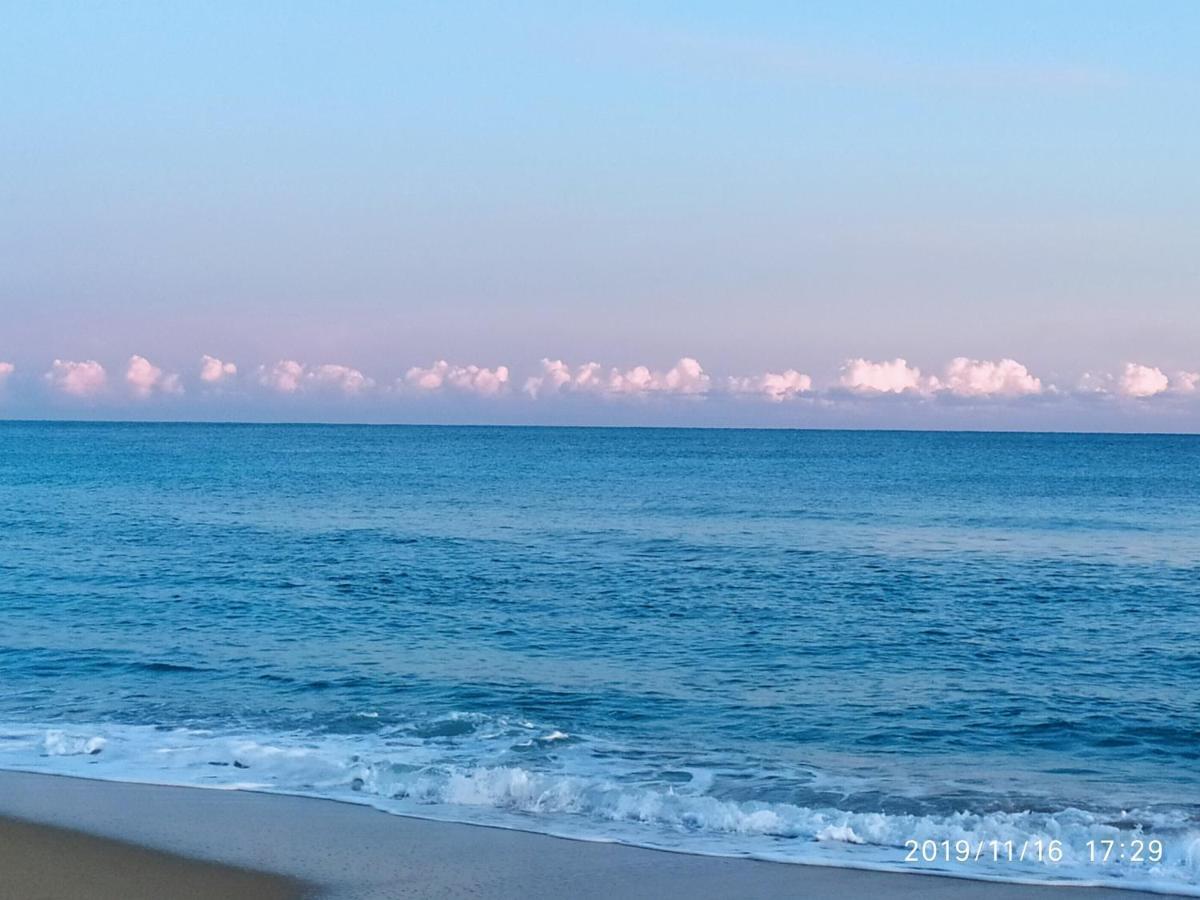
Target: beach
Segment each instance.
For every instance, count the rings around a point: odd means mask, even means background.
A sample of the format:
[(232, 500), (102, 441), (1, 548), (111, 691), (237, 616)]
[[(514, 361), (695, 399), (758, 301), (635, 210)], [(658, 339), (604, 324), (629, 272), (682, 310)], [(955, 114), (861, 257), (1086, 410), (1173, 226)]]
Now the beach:
[(0, 109), (4, 110), (0, 358), (0, 900), (719, 898), (1200, 898), (1200, 256), (1199, 129), (1190, 115), (1200, 81), (1200, 3), (769, 3), (168, 3), (7, 3), (0, 32)]
[[(1200, 895), (1200, 795), (1193, 759), (1199, 722), (1194, 660), (1200, 629), (1195, 563), (1200, 521), (1195, 439), (1153, 436), (224, 425), (5, 423), (0, 427), (0, 509), (9, 510), (0, 587), (0, 769), (123, 783), (198, 787), (216, 822), (263, 813), (256, 843), (295, 817), (381, 823), (362, 842), (452, 856), (473, 848), (463, 879), (500, 895), (514, 854), (549, 884), (612, 885), (645, 858), (717, 892), (753, 871), (761, 892), (802, 890), (825, 870), (928, 871), (1010, 883), (1046, 881)], [(221, 837), (213, 827), (176, 837), (179, 817), (156, 790), (138, 800), (115, 832), (70, 813), (56, 823), (151, 847), (332, 884), (327, 865), (270, 860), (290, 848), (339, 844), (297, 832), (275, 846), (204, 848)], [(382, 849), (352, 864), (383, 885), (415, 877), (419, 896), (459, 869), (417, 855), (386, 871)], [(412, 822), (412, 817), (504, 829), (497, 833)], [(254, 799), (252, 792), (335, 801)], [(586, 843), (513, 836), (522, 830)], [(811, 867), (751, 866), (740, 858)]]
[(1082, 900), (1132, 900), (1156, 895), (1102, 888), (1017, 885), (945, 877), (766, 862), (657, 851), (608, 843), (570, 840), (512, 830), (416, 819), (336, 801), (248, 792), (121, 783), (28, 773), (0, 772), (0, 898), (288, 898), (487, 898), (537, 900), (563, 897), (816, 898), (854, 897)]
[(0, 817), (0, 898), (88, 898), (92, 900), (147, 900), (154, 898), (198, 898), (221, 897), (231, 900), (290, 900), (312, 894), (306, 886), (275, 876), (159, 852), (138, 846), (69, 830)]

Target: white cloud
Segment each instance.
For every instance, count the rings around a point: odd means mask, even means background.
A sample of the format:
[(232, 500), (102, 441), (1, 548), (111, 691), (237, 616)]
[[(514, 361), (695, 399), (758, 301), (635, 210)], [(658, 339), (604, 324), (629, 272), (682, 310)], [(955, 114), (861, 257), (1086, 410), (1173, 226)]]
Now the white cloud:
[(1188, 395), (1200, 391), (1200, 372), (1178, 371), (1169, 378), (1160, 368), (1134, 363), (1127, 363), (1119, 375), (1100, 373), (1085, 373), (1078, 385), (1078, 391), (1099, 395), (1117, 395), (1138, 399), (1144, 399), (1167, 393), (1179, 395)]
[[(544, 387), (551, 392), (555, 392), (565, 385), (574, 385), (575, 377), (568, 366), (561, 360), (550, 360), (544, 357), (541, 363), (544, 374), (540, 377), (532, 377), (526, 380), (525, 390), (536, 398), (538, 394)], [(579, 368), (580, 375), (589, 368), (599, 368), (594, 364), (588, 364)]]
[[(901, 357), (889, 360), (847, 359), (834, 386), (815, 390), (813, 377), (794, 369), (737, 376), (710, 376), (694, 357), (681, 357), (672, 367), (658, 370), (642, 364), (625, 368), (603, 366), (595, 361), (573, 366), (560, 359), (542, 358), (539, 372), (524, 380), (523, 391), (534, 399), (573, 392), (599, 398), (666, 396), (704, 398), (713, 395), (753, 398), (776, 404), (806, 396), (823, 405), (845, 398), (847, 390), (865, 397), (914, 396), (933, 402), (964, 398), (1016, 398), (1049, 396), (1104, 399), (1168, 397), (1193, 398), (1200, 396), (1200, 371), (1168, 370), (1131, 362), (1116, 371), (1086, 373), (1075, 388), (1064, 382), (1060, 388), (1032, 374), (1026, 366), (1008, 357), (993, 360), (955, 357), (937, 375), (927, 374)], [(353, 366), (331, 363), (311, 365), (283, 358), (273, 364), (257, 366), (251, 373), (252, 381), (280, 394), (338, 394), (350, 397), (380, 393), (379, 385)], [(415, 366), (394, 382), (396, 390), (412, 393), (461, 393), (484, 397), (502, 396), (514, 388), (508, 366), (455, 365), (440, 359), (427, 367)], [(88, 397), (109, 392), (108, 373), (98, 361), (55, 360), (43, 379), (53, 391), (76, 397)], [(184, 393), (179, 375), (164, 371), (145, 357), (134, 354), (120, 372), (129, 397), (144, 399), (157, 395)], [(238, 379), (238, 366), (205, 353), (199, 359), (199, 383), (214, 387)], [(12, 377), (14, 364), (0, 361), (0, 387)]]
[(132, 355), (129, 360), (125, 374), (125, 380), (136, 397), (145, 398), (156, 392), (175, 394), (182, 393), (183, 389), (178, 375), (165, 373), (147, 359), (139, 355)]
[(739, 377), (732, 377), (727, 380), (728, 391), (735, 394), (761, 395), (774, 402), (781, 402), (802, 393), (810, 391), (812, 387), (812, 378), (791, 368), (781, 373), (767, 372), (757, 376)]
[(974, 360), (958, 356), (948, 364), (944, 379), (937, 386), (959, 396), (968, 397), (1001, 396), (1020, 396), (1042, 393), (1042, 382), (1029, 373), (1025, 366), (1009, 358), (994, 361)]
[(506, 366), (499, 366), (494, 369), (488, 369), (474, 365), (462, 366), (452, 365), (444, 360), (439, 360), (428, 368), (414, 367), (410, 368), (404, 377), (404, 383), (413, 388), (426, 391), (438, 391), (444, 388), (485, 396), (493, 396), (507, 390), (510, 372)]
[(260, 365), (257, 372), (257, 377), (260, 384), (281, 393), (295, 393), (300, 386), (306, 368), (299, 362), (292, 360), (280, 360), (270, 367)]
[(1119, 380), (1119, 389), (1122, 394), (1128, 397), (1139, 398), (1147, 398), (1161, 393), (1167, 390), (1169, 383), (1168, 377), (1159, 369), (1134, 363), (1127, 363)]
[(908, 391), (922, 392), (937, 385), (936, 379), (923, 379), (919, 368), (909, 366), (904, 358), (898, 358), (891, 361), (875, 362), (860, 358), (856, 358), (847, 361), (842, 369), (840, 384), (844, 387), (857, 392), (868, 393), (900, 393)]
[(616, 395), (637, 395), (651, 393), (666, 393), (686, 395), (700, 395), (708, 392), (711, 380), (697, 360), (684, 356), (671, 369), (664, 371), (652, 370), (645, 366), (637, 366), (624, 370), (613, 368), (605, 375), (599, 363), (586, 363), (574, 369), (559, 360), (542, 359), (542, 375), (528, 378), (523, 389), (535, 398), (541, 394), (571, 391)]
[(1102, 395), (1112, 393), (1114, 379), (1111, 374), (1101, 373), (1085, 372), (1077, 384), (1077, 390), (1085, 394)]
[(708, 393), (711, 378), (705, 373), (697, 360), (689, 357), (683, 357), (670, 369), (665, 372), (653, 371), (644, 366), (637, 366), (622, 373), (615, 370), (610, 374), (608, 389), (614, 393), (637, 393), (658, 392), (691, 395)]
[(357, 394), (374, 386), (374, 382), (360, 371), (354, 368), (338, 364), (323, 364), (305, 372), (305, 383), (313, 386), (334, 388), (346, 394)]
[(7, 379), (15, 370), (15, 366), (9, 362), (0, 362), (0, 384), (3, 384)]
[(1180, 393), (1192, 393), (1200, 389), (1200, 372), (1195, 372), (1179, 371), (1171, 381), (1171, 389)]
[(544, 357), (541, 362), (542, 375), (527, 378), (523, 390), (536, 399), (541, 393), (556, 393), (561, 390), (589, 390), (599, 383), (601, 367), (596, 363), (588, 363), (573, 369), (561, 360), (551, 360)]
[(237, 375), (237, 366), (232, 362), (226, 362), (206, 354), (201, 357), (200, 379), (209, 384), (218, 384)]
[(106, 383), (106, 373), (104, 367), (93, 359), (80, 362), (55, 359), (50, 369), (44, 376), (53, 388), (63, 393), (78, 397), (91, 396), (103, 389)]
[(294, 360), (280, 360), (270, 367), (260, 366), (257, 371), (257, 377), (260, 384), (279, 393), (292, 394), (302, 390), (315, 389), (335, 389), (349, 395), (357, 394), (374, 387), (374, 381), (363, 374), (360, 370), (340, 364), (325, 364), (309, 367)]

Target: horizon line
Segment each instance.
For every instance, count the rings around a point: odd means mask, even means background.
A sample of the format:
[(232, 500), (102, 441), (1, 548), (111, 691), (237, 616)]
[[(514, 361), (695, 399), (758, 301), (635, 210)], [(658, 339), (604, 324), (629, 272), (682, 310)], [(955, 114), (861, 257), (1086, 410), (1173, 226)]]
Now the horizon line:
[(168, 419), (61, 419), (0, 417), (0, 426), (15, 424), (93, 426), (109, 425), (138, 426), (156, 425), (171, 426), (284, 427), (363, 428), (394, 428), (602, 430), (737, 431), (932, 434), (984, 434), (1134, 437), (1169, 437), (1200, 438), (1200, 432), (1081, 430), (1057, 429), (975, 429), (967, 428), (843, 427), (748, 425), (622, 425), (516, 423), (373, 422)]

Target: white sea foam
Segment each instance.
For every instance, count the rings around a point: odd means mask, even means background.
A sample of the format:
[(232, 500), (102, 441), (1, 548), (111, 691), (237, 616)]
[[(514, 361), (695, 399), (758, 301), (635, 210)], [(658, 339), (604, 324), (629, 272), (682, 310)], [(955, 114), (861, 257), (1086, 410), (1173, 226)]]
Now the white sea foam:
[(848, 825), (830, 825), (817, 832), (814, 837), (818, 841), (837, 841), (854, 844), (863, 844), (864, 840)]
[[(116, 725), (46, 728), (0, 726), (0, 767), (111, 779), (292, 793), (365, 803), (391, 812), (544, 831), (548, 833), (703, 853), (898, 870), (918, 868), (952, 874), (1008, 880), (1092, 882), (1200, 895), (1200, 826), (1187, 810), (1092, 811), (1079, 809), (926, 815), (888, 814), (715, 796), (713, 774), (699, 770), (678, 784), (639, 778), (581, 749), (561, 731), (536, 728), (529, 722), (447, 717), (426, 740), (418, 728), (364, 736), (256, 735)], [(1061, 842), (1062, 860), (1053, 864), (1033, 862), (905, 863), (904, 841), (960, 841)], [(1155, 866), (1115, 861), (1102, 865), (1089, 862), (1088, 840), (1128, 841), (1138, 836), (1162, 839), (1166, 860)], [(493, 753), (493, 760), (479, 759), (481, 742), (520, 732), (540, 733), (551, 748), (537, 770), (514, 756)], [(477, 727), (477, 736), (459, 736), (449, 723), (466, 721)]]
[(101, 752), (107, 743), (106, 739), (100, 736), (84, 737), (69, 735), (65, 731), (51, 729), (46, 731), (41, 744), (47, 756), (95, 755)]

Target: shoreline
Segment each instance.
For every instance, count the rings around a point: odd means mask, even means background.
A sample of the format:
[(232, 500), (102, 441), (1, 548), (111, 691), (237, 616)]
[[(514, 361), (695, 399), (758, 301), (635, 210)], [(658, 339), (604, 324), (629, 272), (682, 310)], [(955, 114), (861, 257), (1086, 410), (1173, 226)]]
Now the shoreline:
[[(701, 855), (550, 836), (532, 832), (395, 815), (365, 805), (283, 794), (95, 780), (70, 776), (0, 770), (0, 845), (21, 864), (13, 866), (0, 854), (0, 898), (46, 895), (46, 872), (67, 887), (51, 896), (150, 898), (162, 892), (137, 893), (128, 879), (174, 878), (171, 897), (331, 898), (335, 900), (412, 897), (559, 900), (566, 890), (572, 897), (752, 897), (767, 900), (812, 897), (964, 898), (968, 900), (1053, 900), (1144, 900), (1164, 894), (1074, 884), (1050, 885), (992, 881), (923, 872), (893, 872)], [(119, 884), (115, 893), (101, 894), (99, 884)]]

